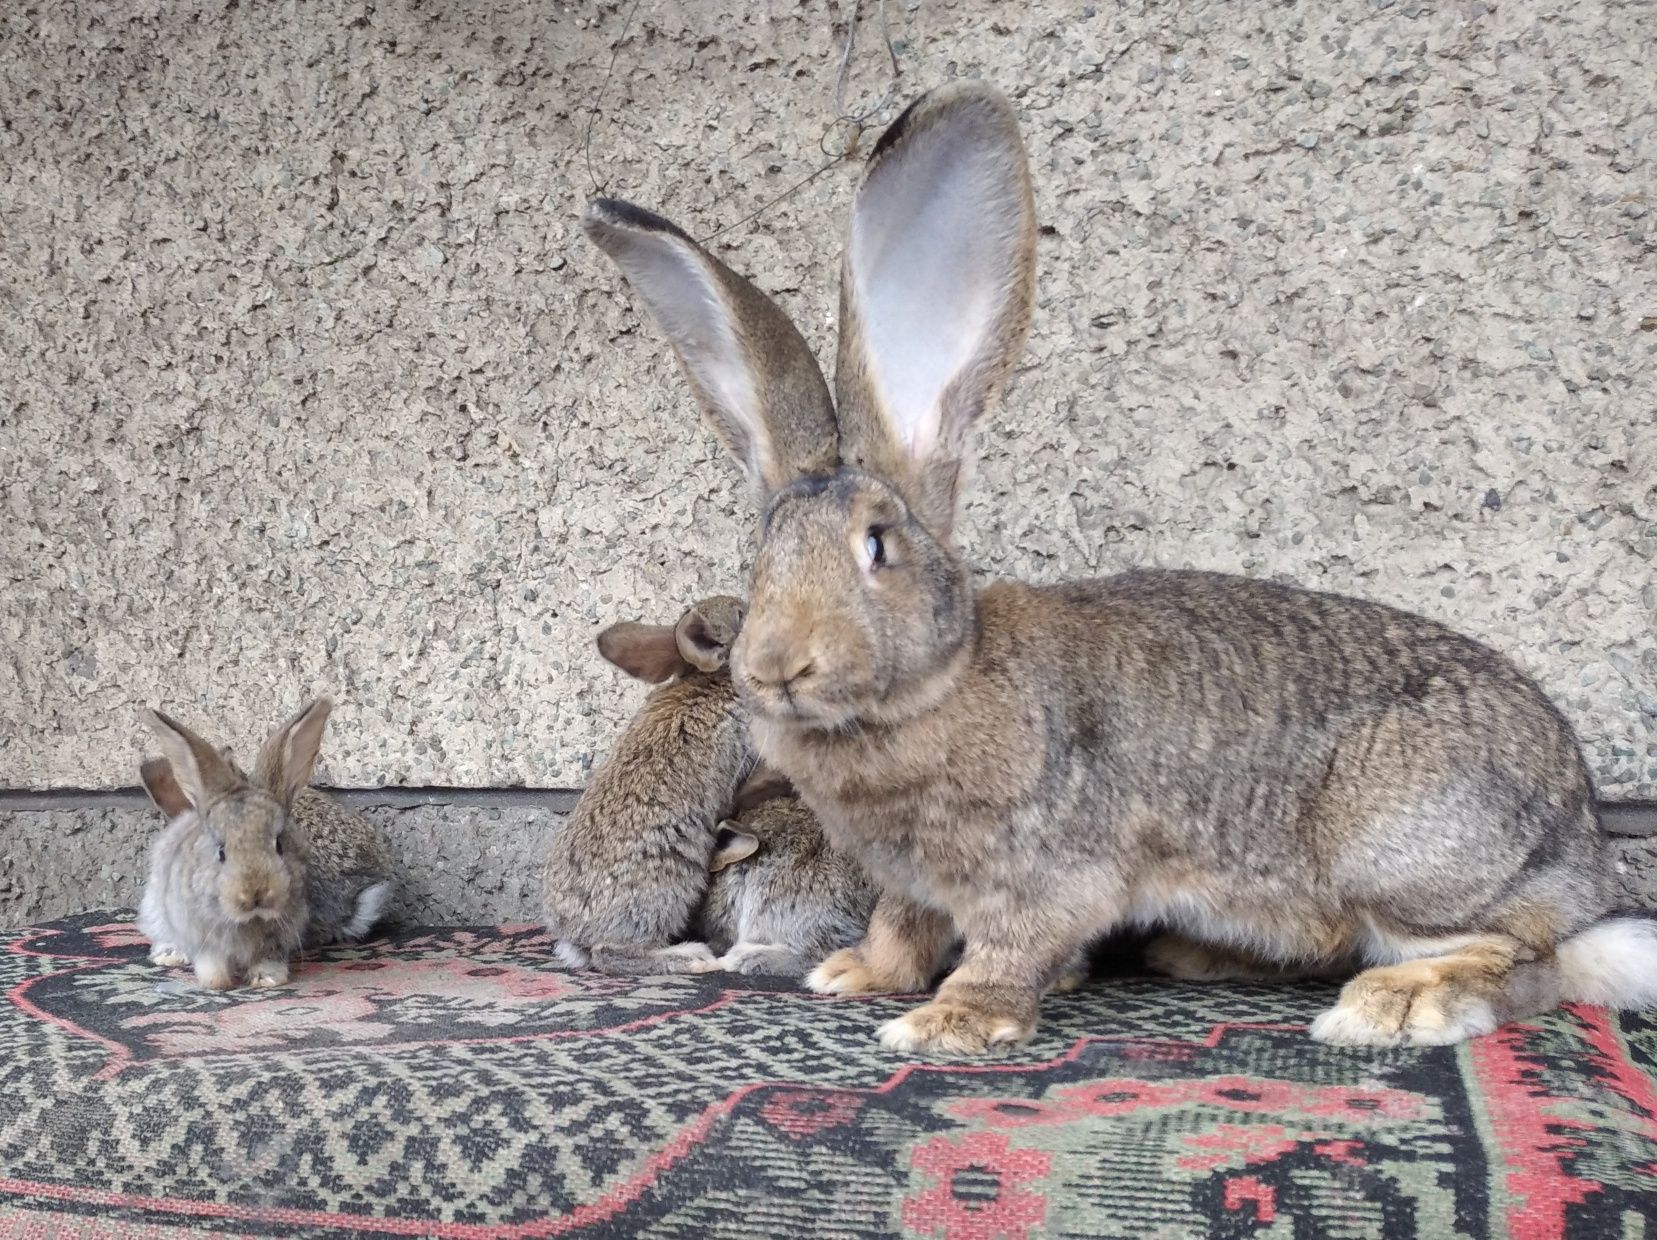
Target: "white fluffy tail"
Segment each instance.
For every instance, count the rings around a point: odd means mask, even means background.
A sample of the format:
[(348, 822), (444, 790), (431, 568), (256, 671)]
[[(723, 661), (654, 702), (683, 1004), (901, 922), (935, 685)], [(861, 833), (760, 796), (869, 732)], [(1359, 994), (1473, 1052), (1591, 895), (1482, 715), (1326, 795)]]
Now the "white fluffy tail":
[(1657, 1007), (1657, 919), (1615, 913), (1559, 945), (1556, 960), (1565, 997), (1570, 1000), (1621, 1009)]
[(352, 918), (342, 929), (341, 936), (344, 940), (353, 942), (361, 939), (380, 921), (392, 891), (392, 884), (389, 880), (374, 884), (362, 890), (357, 897)]
[(555, 942), (554, 955), (569, 969), (583, 969), (589, 966), (590, 953), (571, 940), (560, 939)]

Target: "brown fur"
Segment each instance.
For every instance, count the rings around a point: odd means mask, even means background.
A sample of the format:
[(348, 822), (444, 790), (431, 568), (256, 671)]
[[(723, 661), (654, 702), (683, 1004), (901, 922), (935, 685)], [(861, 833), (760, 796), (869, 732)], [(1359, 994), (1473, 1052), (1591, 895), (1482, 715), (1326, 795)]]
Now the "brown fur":
[[(1371, 603), (1211, 573), (1146, 572), (1052, 587), (999, 582), (977, 592), (950, 539), (972, 427), (998, 395), (1028, 328), (1035, 227), (1028, 173), (1009, 107), (988, 87), (961, 81), (917, 100), (878, 143), (855, 199), (843, 273), (841, 347), (836, 379), (839, 462), (822, 461), (827, 435), (815, 380), (787, 403), (775, 395), (811, 367), (797, 336), (772, 331), (775, 310), (666, 221), (619, 203), (590, 206), (587, 231), (624, 269), (679, 352), (705, 411), (732, 443), (764, 503), (749, 613), (731, 662), (760, 756), (792, 781), (833, 842), (864, 863), (883, 890), (865, 942), (824, 962), (809, 981), (826, 992), (886, 991), (922, 985), (957, 933), (966, 947), (935, 999), (882, 1032), (895, 1048), (976, 1053), (1029, 1035), (1040, 996), (1084, 945), (1117, 925), (1160, 926), (1279, 965), (1323, 971), (1437, 958), (1433, 973), (1362, 975), (1347, 986), (1355, 1005), (1326, 1012), (1313, 1034), (1344, 1042), (1449, 1040), (1561, 992), (1548, 977), (1517, 983), (1497, 944), (1517, 945), (1541, 958), (1607, 915), (1604, 847), (1585, 767), (1570, 727), (1531, 681), (1502, 656), (1427, 619)], [(1651, 942), (1622, 929), (1609, 935), (1623, 962), (1591, 984), (1629, 989)]]
[(629, 622), (606, 629), (597, 642), (602, 655), (634, 677), (667, 681), (649, 695), (604, 763), (595, 771), (574, 810), (552, 840), (543, 874), (544, 916), (566, 962), (626, 973), (704, 972), (714, 968), (713, 954), (701, 945), (675, 944), (689, 926), (706, 887), (719, 821), (754, 763), (743, 711), (720, 654), (712, 671), (700, 670), (715, 648), (727, 651), (742, 621), (740, 601), (722, 596), (694, 605), (674, 627)]

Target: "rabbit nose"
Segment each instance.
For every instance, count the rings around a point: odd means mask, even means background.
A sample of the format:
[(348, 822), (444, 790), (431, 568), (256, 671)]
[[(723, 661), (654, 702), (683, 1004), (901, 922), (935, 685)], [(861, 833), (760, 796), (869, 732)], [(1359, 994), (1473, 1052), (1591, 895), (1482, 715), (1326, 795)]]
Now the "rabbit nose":
[(268, 888), (262, 885), (250, 885), (241, 889), (239, 893), (239, 902), (244, 910), (253, 911), (262, 907), (266, 904), (270, 896), (270, 892)]
[(746, 673), (754, 681), (765, 686), (778, 689), (787, 694), (796, 684), (814, 672), (814, 658), (808, 646), (783, 639), (765, 642), (749, 656)]

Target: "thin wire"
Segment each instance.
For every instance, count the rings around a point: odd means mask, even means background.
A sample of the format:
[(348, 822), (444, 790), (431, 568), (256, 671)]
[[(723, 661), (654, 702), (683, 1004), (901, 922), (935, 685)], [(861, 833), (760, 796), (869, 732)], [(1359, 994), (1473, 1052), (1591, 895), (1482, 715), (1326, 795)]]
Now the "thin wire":
[(605, 99), (621, 47), (625, 41), (640, 4), (641, 0), (633, 0), (620, 36), (612, 46), (612, 54), (602, 83), (589, 102), (588, 117), (585, 136), (585, 158), (590, 180), (595, 194), (604, 195), (608, 185), (601, 186), (594, 170), (592, 158), (592, 141), (595, 121), (600, 113), (599, 103)]
[[(834, 117), (823, 130), (818, 139), (819, 150), (827, 157), (825, 162), (739, 220), (696, 240), (702, 245), (750, 223), (854, 154), (870, 121), (885, 111), (896, 95), (903, 72), (890, 29), (885, 0), (876, 0), (890, 75), (885, 90), (873, 104), (856, 112), (846, 111), (844, 95), (855, 50), (862, 0), (852, 0), (848, 26), (836, 74), (833, 96)], [(601, 186), (593, 164), (592, 145), (595, 123), (607, 98), (617, 59), (642, 1), (632, 0), (621, 34), (613, 45), (605, 77), (589, 102), (584, 145), (585, 163), (595, 195), (607, 193), (608, 181)], [(829, 150), (829, 136), (842, 126), (851, 126), (850, 136), (837, 152)]]
[[(895, 96), (901, 76), (901, 67), (887, 21), (886, 0), (878, 0), (878, 8), (890, 71), (887, 88), (874, 104), (856, 113), (847, 113), (844, 103), (844, 91), (855, 48), (861, 0), (853, 0), (850, 17), (836, 76), (833, 98), (835, 115), (820, 135), (818, 144), (827, 161), (739, 220), (697, 239), (697, 244), (705, 244), (753, 221), (822, 176), (857, 151), (868, 122), (885, 110)], [(829, 135), (842, 125), (851, 125), (851, 137), (838, 152), (831, 152), (827, 146)]]
[(890, 69), (890, 76), (886, 90), (876, 103), (859, 113), (847, 114), (844, 103), (844, 91), (851, 61), (854, 56), (861, 0), (853, 0), (851, 15), (836, 78), (833, 99), (836, 121), (843, 121), (861, 126), (888, 106), (894, 95), (901, 72), (887, 17), (886, 0), (878, 0), (878, 8)]

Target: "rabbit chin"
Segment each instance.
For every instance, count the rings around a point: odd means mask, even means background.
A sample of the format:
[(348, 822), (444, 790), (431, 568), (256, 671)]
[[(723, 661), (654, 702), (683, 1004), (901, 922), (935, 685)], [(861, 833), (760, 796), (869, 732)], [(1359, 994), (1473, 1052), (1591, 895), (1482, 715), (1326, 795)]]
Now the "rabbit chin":
[(856, 727), (864, 714), (854, 701), (825, 701), (807, 692), (785, 695), (772, 688), (747, 685), (745, 695), (754, 714), (769, 724), (811, 731), (841, 731)]

